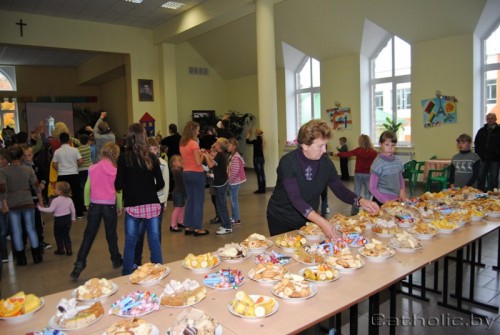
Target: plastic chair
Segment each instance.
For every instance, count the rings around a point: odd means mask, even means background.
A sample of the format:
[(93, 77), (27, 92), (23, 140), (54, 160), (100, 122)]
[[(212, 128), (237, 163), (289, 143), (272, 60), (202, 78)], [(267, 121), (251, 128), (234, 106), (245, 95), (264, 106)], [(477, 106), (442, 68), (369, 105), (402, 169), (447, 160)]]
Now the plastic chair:
[[(423, 175), (424, 171), (425, 161), (418, 161), (417, 160), (415, 170), (411, 173), (413, 173), (413, 178), (410, 185), (410, 194), (413, 195), (413, 192), (416, 191), (419, 175)], [(429, 158), (429, 160), (433, 160), (438, 158), (434, 155)], [(412, 193), (412, 189), (413, 187), (413, 191)]]
[(442, 169), (436, 170), (429, 170), (428, 173), (426, 187), (426, 192), (429, 192), (431, 188), (432, 183), (437, 183), (441, 186), (441, 190), (446, 188), (447, 186), (448, 181), (450, 172), (450, 168), (451, 166), (450, 165)]
[(417, 164), (416, 160), (411, 160), (404, 164), (403, 177), (404, 179), (408, 179), (409, 189), (410, 187), (410, 193), (411, 197), (413, 197), (414, 187), (412, 186), (413, 182), (415, 169)]

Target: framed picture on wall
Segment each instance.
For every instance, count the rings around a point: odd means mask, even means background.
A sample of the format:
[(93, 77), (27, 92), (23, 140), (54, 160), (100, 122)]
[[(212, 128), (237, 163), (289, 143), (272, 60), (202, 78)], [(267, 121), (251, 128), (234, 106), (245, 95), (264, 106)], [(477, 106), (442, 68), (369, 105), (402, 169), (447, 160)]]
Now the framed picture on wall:
[(139, 101), (154, 101), (153, 84), (153, 80), (141, 79), (138, 80), (139, 94)]

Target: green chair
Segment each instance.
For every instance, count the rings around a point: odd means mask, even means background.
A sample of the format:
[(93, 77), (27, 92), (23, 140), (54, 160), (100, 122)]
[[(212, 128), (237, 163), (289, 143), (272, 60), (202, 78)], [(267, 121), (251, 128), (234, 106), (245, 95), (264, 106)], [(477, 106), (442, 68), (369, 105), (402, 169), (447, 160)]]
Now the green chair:
[(413, 197), (414, 187), (412, 186), (414, 177), (414, 172), (417, 164), (416, 160), (411, 160), (404, 164), (403, 177), (403, 178), (408, 180), (409, 187), (410, 189), (410, 196)]
[(431, 188), (432, 183), (437, 183), (441, 186), (441, 190), (446, 188), (447, 187), (450, 171), (451, 166), (450, 165), (442, 169), (436, 170), (429, 170), (428, 173), (426, 187), (426, 192), (429, 192)]
[[(419, 175), (423, 175), (424, 171), (425, 161), (417, 161), (416, 164), (414, 171), (412, 171), (413, 176), (412, 180), (410, 184), (410, 193), (413, 197), (413, 192), (415, 192), (416, 191)], [(431, 160), (437, 159), (437, 155), (433, 155), (433, 156), (428, 159)]]

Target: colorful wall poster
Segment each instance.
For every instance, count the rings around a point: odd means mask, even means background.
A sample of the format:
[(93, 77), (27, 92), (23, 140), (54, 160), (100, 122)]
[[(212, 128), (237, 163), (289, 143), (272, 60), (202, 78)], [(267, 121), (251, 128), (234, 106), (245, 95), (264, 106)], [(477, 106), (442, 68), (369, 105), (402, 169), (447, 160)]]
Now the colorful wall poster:
[(425, 128), (436, 127), (446, 124), (457, 123), (457, 102), (455, 98), (446, 96), (441, 96), (440, 98), (438, 97), (430, 99), (425, 99), (421, 101), (423, 112), (423, 120)]
[(327, 112), (330, 117), (330, 121), (332, 125), (333, 130), (343, 130), (352, 129), (352, 120), (350, 108), (331, 108), (333, 109), (328, 109)]

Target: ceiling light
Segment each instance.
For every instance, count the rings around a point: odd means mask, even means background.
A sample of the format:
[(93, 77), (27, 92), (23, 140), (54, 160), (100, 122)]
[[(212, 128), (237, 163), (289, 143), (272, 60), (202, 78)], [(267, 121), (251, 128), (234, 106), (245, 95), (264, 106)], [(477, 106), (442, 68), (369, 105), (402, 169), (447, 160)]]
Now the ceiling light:
[(178, 2), (172, 1), (168, 1), (161, 6), (164, 8), (166, 8), (175, 10), (185, 5), (186, 4)]
[(123, 1), (134, 3), (141, 3), (144, 1), (142, 0), (125, 0)]

